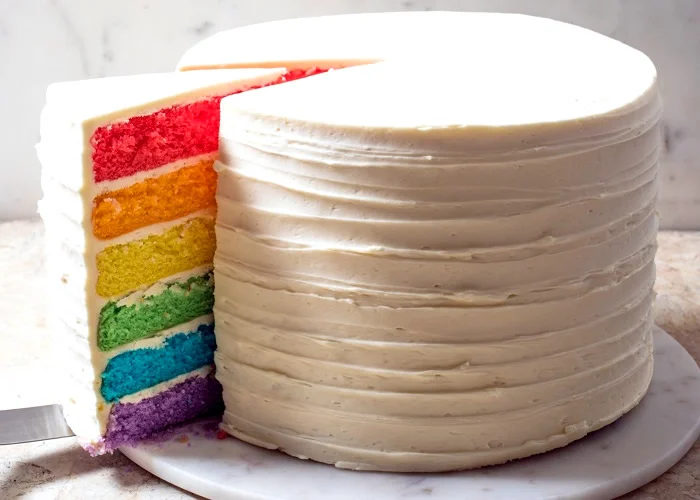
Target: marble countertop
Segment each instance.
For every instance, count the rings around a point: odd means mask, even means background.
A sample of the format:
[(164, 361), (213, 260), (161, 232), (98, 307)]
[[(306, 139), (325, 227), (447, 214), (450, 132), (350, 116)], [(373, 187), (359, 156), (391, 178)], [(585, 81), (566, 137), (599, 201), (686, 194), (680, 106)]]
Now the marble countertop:
[[(40, 280), (43, 264), (41, 253), (42, 225), (35, 221), (0, 223), (0, 317), (4, 318), (0, 338), (0, 409), (4, 409), (52, 403), (55, 390), (41, 375), (52, 369), (52, 340), (45, 326), (42, 314), (43, 296)], [(40, 499), (86, 499), (95, 500), (120, 498), (139, 499), (186, 499), (197, 498), (166, 483), (135, 465), (119, 452), (93, 459), (78, 446), (74, 437), (56, 440), (5, 446), (0, 446), (0, 491), (3, 499), (23, 498)], [(696, 361), (700, 360), (700, 232), (660, 232), (657, 259), (657, 297), (655, 312), (657, 324), (676, 338), (690, 353)], [(686, 456), (662, 477), (621, 498), (628, 500), (700, 499), (700, 446), (697, 442)]]

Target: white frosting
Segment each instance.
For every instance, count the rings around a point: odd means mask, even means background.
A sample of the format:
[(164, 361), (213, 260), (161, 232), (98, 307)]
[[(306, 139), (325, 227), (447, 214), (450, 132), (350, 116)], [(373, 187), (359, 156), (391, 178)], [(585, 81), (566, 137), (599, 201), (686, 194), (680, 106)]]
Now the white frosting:
[[(242, 440), (346, 468), (406, 471), (441, 471), (494, 464), (560, 447), (611, 422), (640, 402), (652, 375), (651, 304), (653, 294), (660, 103), (653, 64), (639, 52), (595, 34), (558, 23), (508, 16), (471, 18), (496, 33), (478, 44), (479, 54), (460, 54), (459, 64), (390, 62), (348, 69), (224, 99), (222, 109), (215, 272), (216, 363), (226, 405), (223, 428)], [(488, 44), (507, 31), (529, 29), (538, 26), (536, 38), (519, 38), (517, 51)], [(320, 51), (336, 49), (335, 43), (318, 44)], [(217, 57), (228, 49), (216, 44), (212, 54)], [(552, 59), (554, 50), (568, 57)]]
[[(51, 117), (63, 121), (69, 120), (74, 126), (79, 128), (87, 123), (97, 125), (149, 114), (163, 108), (191, 103), (205, 97), (225, 95), (270, 83), (284, 74), (284, 69), (248, 69), (236, 71), (222, 70), (211, 72), (192, 72), (187, 75), (176, 76), (171, 73), (160, 73), (65, 82), (51, 84), (47, 90), (47, 106), (57, 111)], [(63, 127), (59, 133), (47, 139), (51, 142), (58, 140), (67, 130)]]
[(95, 192), (89, 194), (93, 197), (106, 192), (115, 191), (144, 181), (148, 179), (153, 179), (180, 169), (184, 167), (198, 164), (204, 161), (211, 161), (217, 158), (218, 153), (214, 152), (195, 156), (173, 162), (151, 170), (138, 172), (132, 175), (109, 181), (104, 181), (94, 184)]
[(195, 377), (205, 378), (213, 372), (213, 366), (208, 365), (196, 370), (180, 375), (169, 380), (130, 395), (122, 397), (120, 400), (121, 403), (137, 403), (142, 400), (152, 397), (159, 393), (167, 390), (181, 383), (190, 378)]
[[(158, 295), (165, 291), (171, 285), (175, 283), (186, 283), (190, 278), (208, 273), (212, 270), (212, 266), (200, 266), (184, 272), (171, 275), (143, 289), (133, 292), (118, 299), (117, 306), (128, 306), (140, 304), (149, 297)], [(105, 303), (111, 300), (116, 300), (117, 298), (111, 299), (103, 299)]]
[[(431, 60), (442, 58), (459, 65), (465, 58), (510, 53), (514, 55), (511, 62), (524, 58), (530, 61), (534, 52), (555, 65), (568, 65), (580, 58), (585, 60), (610, 48), (619, 49), (607, 39), (588, 30), (562, 22), (517, 14), (461, 12), (391, 12), (387, 13), (370, 13), (284, 20), (251, 25), (220, 32), (199, 42), (183, 55), (176, 68), (181, 71), (197, 69), (283, 67), (291, 69), (337, 68), (390, 60)], [(560, 39), (566, 39), (566, 44), (555, 43)], [(488, 70), (496, 69), (494, 64)]]
[[(173, 171), (199, 160), (214, 157), (206, 155), (174, 163), (126, 178), (97, 184), (93, 182), (90, 139), (96, 128), (109, 123), (151, 113), (164, 107), (192, 102), (206, 97), (223, 95), (276, 81), (285, 71), (274, 70), (230, 70), (165, 74), (100, 79), (51, 85), (47, 92), (47, 103), (41, 115), (41, 142), (37, 147), (42, 166), (42, 183), (44, 198), (40, 204), (40, 212), (45, 223), (48, 272), (47, 286), (51, 299), (50, 324), (62, 337), (64, 348), (56, 355), (63, 359), (65, 367), (61, 374), (66, 378), (64, 399), (66, 417), (73, 431), (87, 443), (97, 443), (104, 433), (111, 406), (104, 402), (100, 394), (100, 375), (109, 357), (120, 351), (101, 352), (97, 347), (96, 336), (100, 310), (108, 299), (99, 297), (95, 292), (97, 273), (94, 256), (104, 247), (129, 241), (162, 231), (195, 216), (213, 216), (213, 211), (203, 211), (178, 220), (143, 228), (107, 241), (99, 241), (92, 235), (91, 219), (92, 201), (95, 195), (108, 189), (117, 189), (150, 177)], [(201, 267), (166, 279), (182, 279), (211, 268)], [(154, 345), (160, 339), (150, 339), (122, 348), (127, 349), (144, 345)], [(211, 320), (209, 316), (193, 321), (195, 326)], [(155, 387), (139, 394), (149, 394), (159, 389)], [(169, 332), (183, 331), (181, 325)], [(133, 292), (139, 296), (143, 290)]]

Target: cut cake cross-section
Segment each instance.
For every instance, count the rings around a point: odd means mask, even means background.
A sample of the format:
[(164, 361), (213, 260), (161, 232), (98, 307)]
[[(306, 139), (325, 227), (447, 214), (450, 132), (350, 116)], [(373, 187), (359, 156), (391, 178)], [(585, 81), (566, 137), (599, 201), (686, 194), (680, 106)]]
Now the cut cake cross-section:
[(41, 119), (41, 141), (37, 148), (42, 164), (42, 186), (45, 194), (39, 209), (45, 224), (51, 307), (49, 317), (52, 330), (62, 337), (65, 384), (64, 407), (67, 420), (84, 446), (95, 455), (148, 437), (168, 427), (221, 407), (221, 388), (212, 375), (214, 345), (212, 259), (215, 251), (216, 173), (212, 165), (217, 157), (220, 101), (225, 96), (285, 81), (285, 69), (227, 70), (130, 76), (51, 84)]

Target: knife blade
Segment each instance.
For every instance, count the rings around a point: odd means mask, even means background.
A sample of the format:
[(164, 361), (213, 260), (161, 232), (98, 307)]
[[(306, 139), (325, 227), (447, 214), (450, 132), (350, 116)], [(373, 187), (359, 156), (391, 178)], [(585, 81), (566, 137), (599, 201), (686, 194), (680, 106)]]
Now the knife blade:
[(74, 435), (66, 422), (60, 405), (40, 406), (0, 411), (0, 445), (14, 444), (66, 437)]

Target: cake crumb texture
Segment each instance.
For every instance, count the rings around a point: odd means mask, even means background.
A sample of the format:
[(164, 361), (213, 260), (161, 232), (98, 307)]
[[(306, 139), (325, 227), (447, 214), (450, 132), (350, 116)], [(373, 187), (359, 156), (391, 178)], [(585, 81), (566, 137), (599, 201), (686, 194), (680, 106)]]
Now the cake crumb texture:
[(147, 297), (141, 297), (136, 303), (120, 305), (120, 302), (110, 301), (101, 309), (98, 330), (98, 347), (104, 352), (134, 341), (151, 337), (158, 332), (192, 320), (198, 317), (211, 313), (214, 301), (213, 294), (213, 276), (211, 272), (204, 275), (194, 276), (183, 282), (177, 282), (164, 285), (164, 289), (161, 293)]
[(165, 339), (162, 346), (154, 348), (143, 348), (130, 350), (116, 356), (109, 361), (101, 376), (102, 380), (101, 393), (106, 401), (112, 403), (117, 401), (122, 397), (142, 390), (209, 364), (213, 363), (213, 354), (215, 347), (214, 329), (212, 325), (201, 325), (195, 332), (179, 333)]
[(102, 240), (110, 239), (143, 227), (161, 222), (171, 221), (197, 211), (215, 206), (216, 174), (213, 168), (213, 160), (204, 160), (154, 178), (145, 180), (127, 187), (98, 195), (93, 201), (92, 218), (93, 232), (96, 237)]
[(219, 105), (223, 95), (187, 104), (170, 107), (145, 116), (135, 116), (123, 122), (109, 124), (98, 128), (91, 137), (94, 180), (100, 182), (122, 178), (143, 171), (147, 171), (186, 158), (216, 151), (218, 147)]
[(211, 263), (214, 254), (215, 246), (214, 219), (198, 217), (170, 229), (160, 234), (149, 236), (143, 239), (109, 247), (97, 254), (96, 258), (98, 274), (97, 293), (103, 297), (112, 297), (157, 281), (171, 275)]
[(175, 426), (205, 414), (211, 414), (222, 411), (221, 386), (213, 376), (202, 377), (194, 376), (154, 396), (135, 403), (117, 403), (111, 410), (104, 443), (106, 451), (112, 451), (124, 445), (135, 445)]

